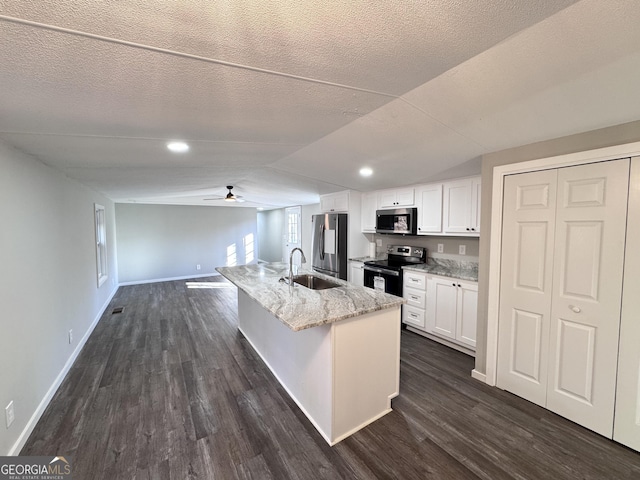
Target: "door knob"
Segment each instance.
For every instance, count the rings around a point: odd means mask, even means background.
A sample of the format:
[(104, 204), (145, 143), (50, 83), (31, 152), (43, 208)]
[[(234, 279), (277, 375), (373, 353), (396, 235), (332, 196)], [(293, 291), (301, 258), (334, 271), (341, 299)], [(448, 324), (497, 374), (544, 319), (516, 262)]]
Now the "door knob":
[(582, 310), (578, 307), (573, 305), (569, 305), (569, 308), (575, 313), (580, 313), (581, 311)]

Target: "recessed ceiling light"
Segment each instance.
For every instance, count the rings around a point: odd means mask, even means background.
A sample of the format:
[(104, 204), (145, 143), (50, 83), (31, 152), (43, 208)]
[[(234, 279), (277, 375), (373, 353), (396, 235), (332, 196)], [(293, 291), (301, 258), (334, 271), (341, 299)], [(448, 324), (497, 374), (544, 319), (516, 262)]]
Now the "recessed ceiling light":
[(188, 151), (190, 146), (186, 143), (181, 141), (173, 141), (167, 143), (167, 148), (171, 151), (175, 153), (183, 153)]
[(373, 174), (373, 170), (369, 167), (362, 167), (359, 171), (360, 175), (364, 177), (367, 177), (372, 175)]

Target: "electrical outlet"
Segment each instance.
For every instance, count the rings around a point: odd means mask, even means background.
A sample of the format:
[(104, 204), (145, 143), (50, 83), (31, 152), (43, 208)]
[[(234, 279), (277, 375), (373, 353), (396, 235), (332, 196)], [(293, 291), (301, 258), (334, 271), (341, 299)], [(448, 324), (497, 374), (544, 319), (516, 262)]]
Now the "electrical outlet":
[(73, 331), (71, 328), (68, 333), (68, 340), (69, 344), (72, 344), (73, 340)]
[(443, 253), (444, 251), (444, 245), (440, 243), (438, 244), (437, 245), (437, 252), (439, 253)]
[(200, 270), (201, 269), (201, 265), (199, 264), (196, 265), (196, 270)]
[(459, 254), (462, 255), (466, 255), (466, 245), (459, 245)]
[(14, 421), (15, 419), (14, 407), (14, 403), (12, 400), (7, 406), (5, 409), (6, 419), (6, 427), (9, 428)]

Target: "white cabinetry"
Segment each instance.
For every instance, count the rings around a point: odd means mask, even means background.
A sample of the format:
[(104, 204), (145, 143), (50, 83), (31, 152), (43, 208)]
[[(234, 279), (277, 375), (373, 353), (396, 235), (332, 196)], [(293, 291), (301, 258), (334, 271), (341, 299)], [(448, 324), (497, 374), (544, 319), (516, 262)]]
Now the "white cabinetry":
[(444, 183), (443, 220), (443, 229), (444, 233), (455, 234), (462, 234), (474, 236), (479, 236), (480, 210), (480, 177), (473, 177)]
[(379, 206), (379, 196), (377, 192), (370, 192), (362, 195), (362, 204), (361, 227), (361, 231), (364, 233), (375, 233), (376, 223), (376, 211)]
[(414, 196), (414, 188), (407, 188), (405, 189), (400, 189), (386, 190), (379, 192), (380, 209), (410, 206), (414, 206), (415, 201)]
[(418, 235), (441, 233), (442, 229), (443, 184), (433, 184), (421, 186), (416, 189), (416, 202), (418, 210), (418, 226), (417, 231)]
[(349, 191), (344, 191), (331, 194), (323, 195), (320, 198), (320, 208), (323, 213), (338, 212), (345, 212), (345, 213), (349, 211)]
[(439, 336), (470, 349), (474, 351), (476, 342), (477, 304), (477, 283), (464, 281), (453, 278), (429, 275), (427, 281), (427, 312), (426, 332)]
[(364, 263), (357, 261), (349, 261), (349, 282), (353, 283), (359, 286), (364, 286)]
[(424, 330), (426, 325), (426, 296), (427, 274), (414, 271), (404, 271), (403, 276), (403, 297), (408, 301), (402, 308), (402, 321), (406, 324), (419, 329)]

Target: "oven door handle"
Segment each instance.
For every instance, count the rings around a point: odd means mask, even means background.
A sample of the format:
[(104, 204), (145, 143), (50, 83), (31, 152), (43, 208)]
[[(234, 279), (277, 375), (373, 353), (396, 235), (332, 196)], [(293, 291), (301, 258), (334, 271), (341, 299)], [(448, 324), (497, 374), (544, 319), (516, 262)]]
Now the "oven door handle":
[(389, 270), (381, 268), (365, 265), (364, 268), (365, 271), (369, 271), (393, 276), (400, 276), (400, 272), (393, 270)]

